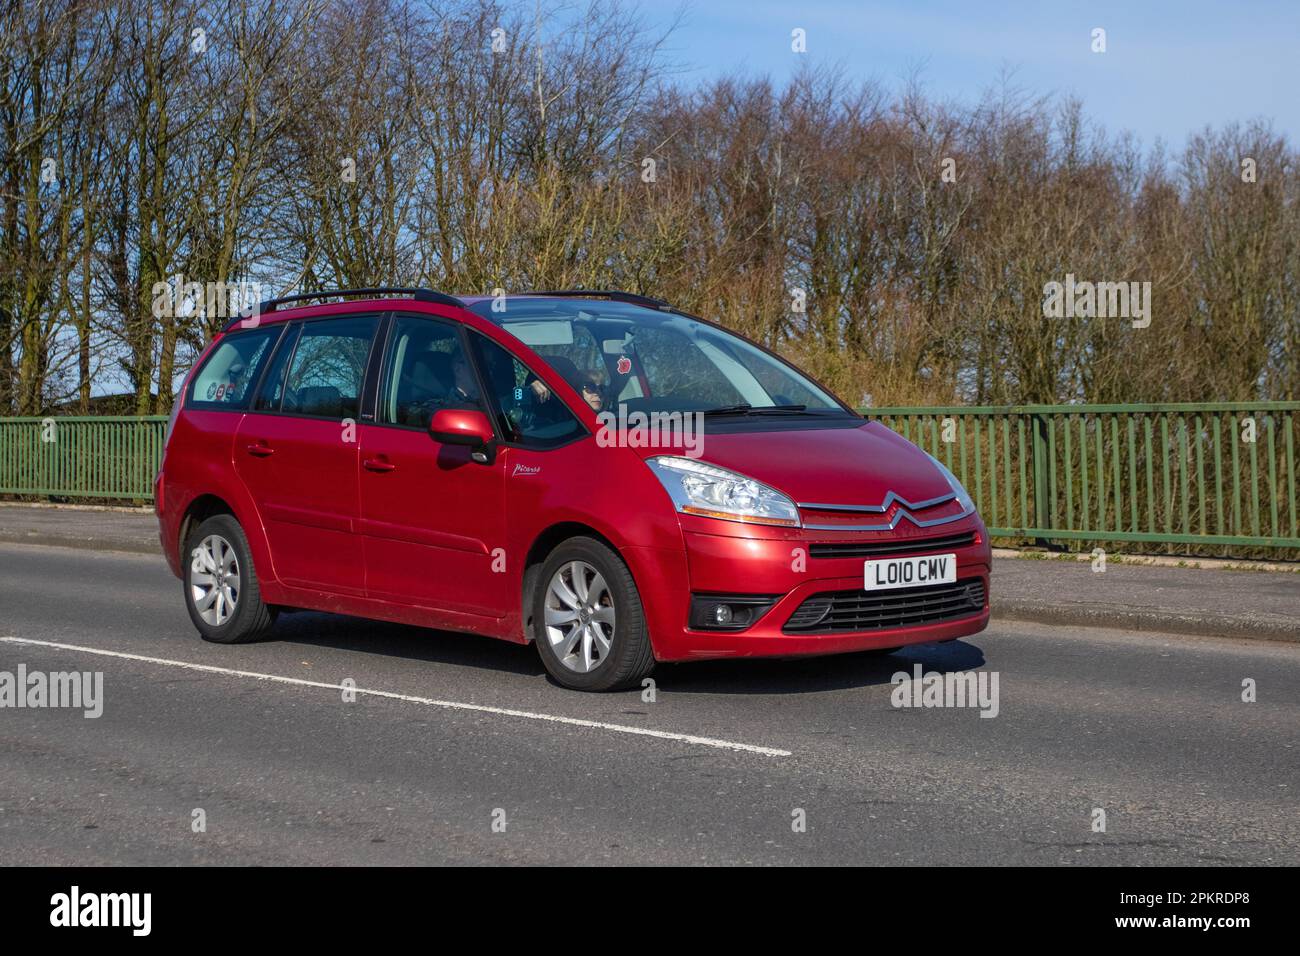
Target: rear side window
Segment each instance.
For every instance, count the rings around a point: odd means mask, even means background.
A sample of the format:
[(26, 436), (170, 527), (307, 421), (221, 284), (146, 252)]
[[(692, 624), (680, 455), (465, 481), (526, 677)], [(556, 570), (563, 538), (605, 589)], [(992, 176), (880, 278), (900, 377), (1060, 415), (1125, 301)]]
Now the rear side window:
[(260, 329), (234, 333), (223, 338), (195, 374), (189, 388), (187, 407), (200, 409), (241, 411), (247, 408), (262, 368), (282, 330), (281, 326), (270, 326)]
[(287, 375), (281, 409), (283, 413), (335, 419), (358, 418), (360, 397), (371, 347), (378, 323), (377, 316), (363, 317), (312, 321), (303, 325)]

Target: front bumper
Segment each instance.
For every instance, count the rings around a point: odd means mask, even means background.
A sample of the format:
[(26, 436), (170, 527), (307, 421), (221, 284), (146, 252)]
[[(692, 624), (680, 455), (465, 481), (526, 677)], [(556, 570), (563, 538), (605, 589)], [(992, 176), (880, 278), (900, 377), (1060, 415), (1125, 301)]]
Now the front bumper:
[[(973, 543), (943, 550), (957, 555), (957, 582), (982, 583), (982, 608), (933, 623), (828, 633), (798, 633), (785, 629), (791, 616), (809, 597), (829, 592), (863, 590), (863, 557), (813, 557), (810, 545), (820, 542), (896, 541), (902, 538), (916, 538), (917, 549), (900, 552), (898, 557), (928, 552), (922, 541), (935, 533), (864, 535), (796, 530), (717, 527), (721, 523), (704, 519), (682, 521), (685, 552), (635, 548), (627, 556), (639, 584), (655, 655), (660, 662), (732, 657), (776, 657), (826, 655), (956, 639), (982, 631), (988, 625), (991, 555), (987, 533), (977, 516), (943, 528), (944, 535), (973, 530)], [(741, 631), (693, 630), (688, 624), (691, 592), (698, 594), (773, 595), (776, 603), (755, 623)]]

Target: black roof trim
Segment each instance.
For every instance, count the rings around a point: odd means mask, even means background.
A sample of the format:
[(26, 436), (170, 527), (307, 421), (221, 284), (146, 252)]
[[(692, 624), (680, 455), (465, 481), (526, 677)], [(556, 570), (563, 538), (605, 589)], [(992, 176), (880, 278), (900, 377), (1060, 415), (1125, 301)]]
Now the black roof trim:
[[(376, 287), (335, 290), (327, 290), (289, 295), (262, 301), (259, 306), (259, 313), (273, 312), (285, 304), (316, 299), (359, 297), (398, 296), (412, 298), (416, 301), (465, 308), (466, 304), (459, 298), (430, 289), (411, 287)], [(233, 319), (226, 327), (225, 331), (229, 331), (245, 318), (240, 316)]]

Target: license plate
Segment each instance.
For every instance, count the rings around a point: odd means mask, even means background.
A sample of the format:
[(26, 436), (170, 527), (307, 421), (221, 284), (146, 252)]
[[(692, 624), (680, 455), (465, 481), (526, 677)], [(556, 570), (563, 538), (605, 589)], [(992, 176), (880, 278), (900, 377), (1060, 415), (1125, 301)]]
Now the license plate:
[(907, 587), (952, 583), (956, 582), (957, 562), (955, 554), (871, 560), (865, 561), (864, 578), (865, 590), (882, 590)]

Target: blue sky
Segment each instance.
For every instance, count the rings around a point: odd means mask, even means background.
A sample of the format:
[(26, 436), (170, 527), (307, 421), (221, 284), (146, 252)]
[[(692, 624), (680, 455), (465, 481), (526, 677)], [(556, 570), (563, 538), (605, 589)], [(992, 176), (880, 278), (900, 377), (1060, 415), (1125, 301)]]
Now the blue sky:
[[(644, 0), (637, 6), (650, 27), (665, 28), (679, 11), (685, 17), (668, 42), (667, 58), (684, 67), (678, 78), (693, 84), (733, 70), (785, 80), (802, 60), (841, 66), (851, 77), (876, 79), (892, 87), (918, 67), (925, 90), (942, 99), (972, 103), (1008, 69), (1014, 70), (1014, 85), (1030, 93), (1074, 94), (1083, 99), (1087, 115), (1113, 133), (1128, 128), (1149, 147), (1158, 136), (1177, 149), (1191, 131), (1264, 116), (1295, 143), (1300, 139), (1300, 2), (1169, 0), (1067, 2), (1063, 0), (988, 2), (897, 0), (784, 3), (759, 0)], [(790, 32), (795, 26), (807, 30), (808, 52), (801, 57), (790, 51)], [(1106, 29), (1107, 53), (1095, 55), (1090, 48), (1093, 27)]]

